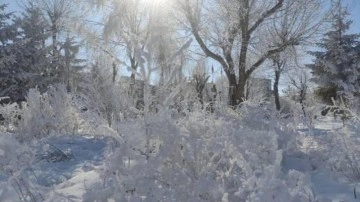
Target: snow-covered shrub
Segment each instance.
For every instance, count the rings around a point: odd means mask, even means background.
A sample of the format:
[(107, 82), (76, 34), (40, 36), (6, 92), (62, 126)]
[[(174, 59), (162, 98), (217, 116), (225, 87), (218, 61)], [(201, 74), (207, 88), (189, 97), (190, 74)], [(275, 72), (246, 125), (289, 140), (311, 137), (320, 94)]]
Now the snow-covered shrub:
[(22, 107), (21, 114), (21, 120), (19, 121), (18, 132), (23, 140), (27, 139), (44, 137), (53, 134), (71, 134), (76, 127), (77, 121), (72, 110), (71, 103), (71, 95), (67, 93), (66, 88), (61, 85), (54, 87), (49, 87), (46, 93), (42, 93), (37, 89), (30, 89), (27, 97), (27, 101), (26, 105)]
[(276, 132), (278, 148), (287, 153), (291, 153), (297, 151), (296, 144), (296, 138), (297, 130), (296, 123), (293, 119), (289, 119), (279, 116), (279, 112), (273, 107), (272, 103), (267, 102), (260, 106), (256, 104), (249, 102), (244, 102), (241, 107), (237, 111), (240, 117), (241, 124), (254, 130), (269, 131), (274, 131)]
[(308, 96), (306, 100), (303, 101), (303, 103), (300, 103), (287, 99), (286, 105), (288, 105), (287, 108), (289, 108), (289, 114), (281, 117), (291, 118), (293, 123), (294, 123), (294, 127), (301, 128), (313, 128), (314, 126), (314, 121), (321, 116), (321, 113), (323, 105), (318, 102), (314, 97), (310, 96)]
[(360, 97), (358, 96), (348, 96), (346, 105), (347, 105), (346, 109), (344, 109), (344, 115), (347, 117), (343, 117), (347, 120), (351, 119), (359, 123), (360, 123)]
[[(149, 201), (283, 201), (313, 201), (313, 196), (305, 177), (300, 173), (294, 172), (284, 173), (281, 169), (283, 151), (279, 145), (279, 133), (283, 129), (273, 130), (277, 125), (265, 123), (265, 126), (256, 127), (256, 122), (249, 126), (245, 125), (252, 119), (253, 114), (245, 114), (240, 117), (235, 113), (227, 114), (213, 114), (200, 111), (189, 112), (183, 118), (175, 119), (165, 110), (151, 116), (146, 122), (142, 119), (124, 122), (119, 128), (122, 138), (118, 145), (109, 148), (105, 169), (103, 173), (104, 181), (93, 187), (89, 187), (88, 193), (84, 196), (87, 201), (104, 201), (110, 199), (136, 201), (142, 199)], [(271, 120), (265, 112), (256, 116), (270, 123)], [(247, 112), (251, 111), (248, 106)]]
[(25, 145), (21, 144), (16, 140), (14, 135), (6, 134), (0, 134), (0, 201), (30, 201), (34, 202), (43, 200), (38, 188), (32, 181), (29, 174), (29, 168), (33, 159), (34, 155), (31, 149)]
[(360, 98), (351, 96), (346, 98), (348, 100), (341, 99), (338, 101), (333, 100), (333, 106), (329, 106), (329, 109), (334, 111), (334, 117), (336, 112), (340, 112), (340, 117), (343, 123), (343, 127), (330, 131), (331, 141), (329, 159), (330, 168), (333, 170), (341, 173), (351, 181), (359, 182), (360, 178), (360, 147), (359, 149), (360, 140), (359, 136), (360, 132), (359, 99)]
[(360, 182), (360, 147), (359, 149), (360, 140), (359, 136), (360, 132), (360, 122), (357, 120), (348, 120), (352, 123), (347, 124), (343, 127), (339, 129), (331, 131), (332, 138), (330, 154), (329, 155), (329, 162), (332, 170), (342, 173), (346, 177), (351, 181)]
[[(122, 78), (116, 79), (117, 77), (112, 78), (112, 72), (109, 68), (112, 66), (106, 61), (100, 61), (93, 65), (91, 73), (84, 73), (81, 81), (81, 85), (79, 93), (84, 100), (85, 107), (88, 111), (82, 115), (86, 115), (87, 120), (98, 126), (101, 125), (116, 126), (117, 123), (125, 119), (136, 117), (137, 110), (135, 107), (136, 102), (130, 94), (129, 84)], [(94, 121), (90, 119), (93, 117)]]
[(280, 112), (283, 117), (287, 117), (293, 113), (292, 108), (293, 102), (290, 98), (286, 97), (280, 97), (281, 108)]
[(10, 103), (12, 104), (7, 104), (1, 105), (0, 103), (0, 113), (2, 119), (4, 119), (0, 121), (0, 132), (1, 130), (6, 131), (10, 131), (14, 130), (14, 128), (18, 123), (19, 119), (21, 116), (21, 110), (18, 104), (16, 103)]

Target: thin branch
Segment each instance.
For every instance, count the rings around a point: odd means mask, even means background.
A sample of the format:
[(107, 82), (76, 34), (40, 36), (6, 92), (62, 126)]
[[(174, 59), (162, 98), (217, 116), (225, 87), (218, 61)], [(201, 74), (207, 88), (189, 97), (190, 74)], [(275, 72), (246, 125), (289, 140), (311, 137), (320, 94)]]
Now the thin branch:
[(219, 55), (213, 52), (207, 47), (205, 43), (201, 37), (199, 33), (199, 29), (198, 25), (195, 21), (195, 19), (192, 13), (192, 9), (191, 9), (188, 1), (186, 1), (185, 9), (186, 15), (187, 18), (190, 23), (191, 28), (193, 33), (196, 40), (207, 57), (211, 57), (213, 59), (217, 61), (224, 67), (228, 67), (228, 66), (224, 59)]
[(283, 6), (283, 1), (285, 0), (278, 0), (278, 2), (275, 6), (268, 10), (264, 13), (262, 15), (254, 24), (248, 31), (247, 34), (249, 37), (265, 19), (270, 16)]

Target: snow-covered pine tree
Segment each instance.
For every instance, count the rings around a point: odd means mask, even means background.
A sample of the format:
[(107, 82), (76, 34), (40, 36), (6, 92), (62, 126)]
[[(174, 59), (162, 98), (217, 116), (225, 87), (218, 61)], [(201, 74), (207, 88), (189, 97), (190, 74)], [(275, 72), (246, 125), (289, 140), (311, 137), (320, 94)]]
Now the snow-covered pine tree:
[(5, 4), (0, 4), (0, 70), (5, 68), (5, 67), (13, 62), (13, 58), (11, 56), (8, 52), (11, 47), (10, 45), (14, 38), (17, 35), (15, 27), (11, 22), (14, 16), (13, 13), (7, 13), (6, 10), (7, 5)]
[(78, 54), (81, 47), (81, 43), (77, 42), (75, 37), (70, 37), (69, 33), (68, 32), (65, 42), (61, 44), (60, 51), (63, 50), (64, 54), (63, 55), (59, 54), (59, 65), (63, 66), (63, 68), (59, 68), (64, 70), (63, 74), (63, 81), (66, 85), (68, 91), (76, 90), (77, 88), (77, 81), (80, 77), (79, 72), (85, 68), (85, 64), (86, 60), (78, 58)]
[(6, 11), (6, 4), (2, 4), (0, 7), (0, 97), (9, 96), (12, 100), (16, 99), (14, 95), (11, 95), (8, 93), (17, 92), (12, 90), (13, 87), (17, 85), (18, 81), (15, 79), (15, 75), (19, 74), (18, 70), (13, 68), (16, 61), (16, 56), (15, 52), (21, 45), (20, 38), (19, 40), (20, 34), (18, 30), (18, 26), (14, 22), (14, 14)]
[(44, 19), (40, 9), (30, 4), (30, 5), (26, 7), (21, 16), (16, 18), (15, 22), (19, 27), (21, 35), (22, 45), (16, 52), (16, 61), (14, 67), (22, 71), (22, 75), (18, 75), (18, 79), (21, 80), (17, 87), (23, 91), (20, 96), (25, 96), (30, 88), (38, 87), (42, 90), (45, 90), (49, 84), (53, 83), (55, 79), (51, 74), (51, 61), (50, 57), (51, 47), (45, 43), (50, 36), (48, 31), (49, 25)]
[(316, 44), (323, 50), (310, 52), (315, 58), (314, 63), (307, 65), (312, 71), (313, 76), (313, 80), (318, 86), (317, 95), (325, 102), (331, 104), (333, 98), (345, 98), (351, 96), (358, 96), (360, 91), (360, 34), (348, 34), (347, 32), (352, 22), (347, 19), (348, 14), (345, 8), (341, 7), (339, 3), (338, 8), (333, 17), (332, 24), (332, 30), (326, 33), (321, 43)]

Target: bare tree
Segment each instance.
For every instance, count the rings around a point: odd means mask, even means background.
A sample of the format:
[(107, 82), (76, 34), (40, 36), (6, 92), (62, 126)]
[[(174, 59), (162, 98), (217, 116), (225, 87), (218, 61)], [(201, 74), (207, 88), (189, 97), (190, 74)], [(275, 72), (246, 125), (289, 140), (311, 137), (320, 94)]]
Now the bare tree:
[[(147, 45), (152, 44), (153, 52), (156, 52), (157, 56), (155, 60), (162, 69), (161, 75), (167, 74), (168, 65), (166, 59), (176, 51), (177, 45), (172, 38), (172, 32), (171, 27), (168, 23), (169, 19), (167, 17), (167, 9), (156, 3), (158, 1), (136, 0), (119, 1), (115, 0), (106, 0), (102, 6), (105, 19), (102, 24), (103, 30), (104, 42), (111, 45), (120, 52), (125, 59), (124, 61), (130, 68), (131, 74), (131, 78), (135, 80), (136, 73), (139, 69), (139, 56), (138, 47), (140, 47), (140, 51), (144, 51)], [(148, 43), (150, 40), (157, 43)], [(111, 5), (109, 7), (105, 5)]]
[(193, 81), (195, 85), (195, 89), (200, 103), (203, 109), (204, 100), (203, 97), (203, 91), (210, 76), (208, 75), (207, 74), (205, 70), (205, 64), (203, 64), (199, 63), (195, 68), (193, 71)]
[[(279, 93), (279, 84), (281, 76), (284, 72), (288, 71), (292, 68), (296, 66), (295, 64), (298, 64), (298, 56), (297, 52), (295, 48), (291, 49), (289, 49), (281, 53), (273, 55), (271, 58), (273, 64), (272, 64), (274, 72), (274, 79), (273, 90), (276, 109), (279, 111), (281, 110), (280, 96)], [(290, 80), (292, 81), (291, 77)]]
[(306, 114), (304, 102), (306, 99), (309, 86), (309, 74), (304, 68), (300, 68), (298, 69), (294, 69), (295, 71), (290, 75), (289, 76), (289, 81), (291, 86), (295, 88), (296, 91), (295, 98), (300, 104), (305, 117), (306, 117)]
[(112, 8), (109, 12), (109, 14), (104, 24), (103, 30), (106, 42), (112, 44), (118, 48), (124, 48), (126, 52), (126, 56), (128, 60), (130, 68), (133, 71), (130, 78), (135, 79), (135, 73), (137, 70), (139, 64), (136, 57), (136, 49), (138, 46), (137, 42), (144, 49), (145, 44), (148, 38), (150, 33), (148, 28), (150, 19), (149, 13), (141, 7), (141, 4), (136, 0), (131, 0), (127, 1), (108, 1), (112, 3)]
[(279, 0), (275, 1), (255, 0), (215, 0), (210, 3), (203, 1), (178, 0), (181, 10), (184, 14), (190, 31), (207, 57), (211, 58), (221, 64), (229, 82), (229, 95), (230, 105), (234, 106), (244, 101), (244, 97), (246, 82), (253, 72), (261, 66), (270, 57), (283, 51), (289, 47), (301, 44), (313, 35), (322, 22), (321, 9), (321, 0), (309, 0), (289, 1)]

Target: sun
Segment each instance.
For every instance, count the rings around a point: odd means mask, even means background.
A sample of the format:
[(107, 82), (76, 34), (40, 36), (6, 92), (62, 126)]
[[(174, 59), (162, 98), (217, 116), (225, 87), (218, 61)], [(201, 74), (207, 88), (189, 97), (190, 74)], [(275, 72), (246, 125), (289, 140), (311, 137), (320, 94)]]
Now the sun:
[(171, 1), (172, 0), (143, 0), (143, 2), (149, 6), (161, 7), (168, 6)]
[(172, 0), (141, 0), (141, 1), (145, 7), (145, 9), (150, 9), (152, 14), (152, 15), (157, 16), (165, 16), (167, 15), (169, 10), (170, 10)]

